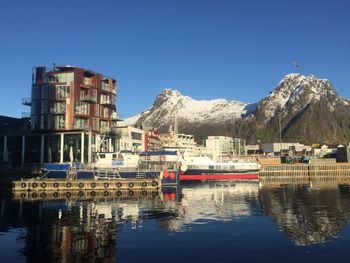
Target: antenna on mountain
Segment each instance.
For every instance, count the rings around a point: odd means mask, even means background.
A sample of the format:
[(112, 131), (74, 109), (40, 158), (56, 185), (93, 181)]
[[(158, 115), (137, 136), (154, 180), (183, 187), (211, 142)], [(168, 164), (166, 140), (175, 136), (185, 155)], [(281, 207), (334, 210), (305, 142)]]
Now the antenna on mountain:
[(299, 63), (296, 61), (292, 61), (292, 64), (296, 67), (298, 68), (299, 67)]

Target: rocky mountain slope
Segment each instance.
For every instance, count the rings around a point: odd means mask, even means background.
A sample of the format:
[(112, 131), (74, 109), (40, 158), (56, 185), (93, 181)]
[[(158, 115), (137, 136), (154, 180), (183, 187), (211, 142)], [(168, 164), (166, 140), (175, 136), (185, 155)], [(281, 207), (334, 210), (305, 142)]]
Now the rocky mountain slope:
[(281, 123), (281, 129), (283, 141), (296, 141), (306, 143), (343, 143), (350, 140), (350, 102), (340, 97), (333, 88), (329, 81), (324, 79), (319, 79), (312, 75), (306, 76), (299, 74), (287, 74), (272, 92), (258, 103), (254, 104), (247, 104), (240, 102), (221, 99), (202, 101), (195, 100), (176, 91), (167, 88), (157, 96), (153, 106), (140, 114), (126, 121), (125, 123), (141, 125), (145, 127), (159, 127), (163, 130), (174, 124), (176, 114), (178, 122), (179, 132), (192, 134), (196, 135), (198, 141), (209, 135), (222, 135), (242, 137), (247, 139), (249, 143), (255, 143), (259, 140), (265, 142), (279, 141), (279, 128)]

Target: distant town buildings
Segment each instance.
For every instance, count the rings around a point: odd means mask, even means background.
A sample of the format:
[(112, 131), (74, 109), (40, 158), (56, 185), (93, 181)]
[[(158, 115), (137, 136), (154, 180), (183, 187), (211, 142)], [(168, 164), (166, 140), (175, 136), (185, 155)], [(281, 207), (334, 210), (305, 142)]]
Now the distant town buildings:
[(160, 139), (160, 133), (159, 129), (155, 128), (154, 128), (152, 129), (151, 129), (145, 133), (145, 151), (158, 151), (162, 149), (162, 147)]
[(117, 84), (116, 80), (90, 70), (72, 66), (54, 66), (52, 67), (37, 67), (33, 69), (32, 78), (31, 97), (23, 99), (22, 103), (30, 107), (30, 113), (27, 118), (19, 119), (0, 116), (0, 164), (9, 164), (13, 166), (23, 165), (27, 163), (62, 163), (73, 162), (82, 163), (93, 162), (98, 152), (108, 152), (129, 151), (133, 152), (150, 151), (157, 151), (165, 149), (177, 149), (190, 155), (209, 156), (218, 161), (234, 160), (233, 156), (240, 157), (244, 155), (289, 156), (312, 155), (318, 157), (338, 156), (338, 161), (350, 161), (350, 145), (329, 146), (316, 144), (309, 146), (298, 143), (282, 143), (274, 142), (252, 145), (246, 145), (246, 139), (223, 136), (208, 136), (204, 145), (198, 145), (193, 135), (178, 133), (176, 117), (174, 128), (165, 133), (160, 133), (159, 129), (153, 128), (147, 131), (131, 126), (117, 126), (118, 121), (116, 108)]
[(118, 127), (118, 134), (120, 134), (119, 146), (119, 150), (122, 151), (140, 152), (145, 150), (145, 133), (143, 130), (130, 126), (126, 126), (122, 127)]
[(291, 150), (291, 151), (298, 152), (311, 152), (311, 146), (307, 146), (303, 144), (297, 143), (281, 143), (274, 142), (270, 143), (263, 143), (262, 145), (262, 149), (265, 154), (269, 154), (277, 156), (281, 156), (281, 152), (287, 152)]
[(225, 136), (208, 136), (207, 140), (206, 141), (206, 147), (212, 150), (214, 159), (218, 159), (220, 156), (235, 155), (244, 155), (245, 153), (245, 147), (246, 143), (245, 139), (229, 137)]

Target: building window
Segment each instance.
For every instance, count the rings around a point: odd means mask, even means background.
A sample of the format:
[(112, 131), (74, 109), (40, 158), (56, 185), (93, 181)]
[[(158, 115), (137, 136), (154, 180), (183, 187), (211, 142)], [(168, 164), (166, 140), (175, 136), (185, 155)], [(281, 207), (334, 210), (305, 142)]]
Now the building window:
[(33, 130), (38, 129), (38, 117), (40, 116), (36, 115), (32, 115), (31, 118), (31, 129)]
[[(65, 134), (64, 138), (64, 142), (63, 157), (64, 157), (63, 161), (66, 162), (80, 162), (81, 158), (81, 134)], [(84, 149), (87, 150), (89, 149)]]
[(134, 140), (142, 140), (142, 134), (141, 133), (131, 132), (131, 138)]
[(48, 114), (48, 100), (42, 100), (41, 103), (41, 114)]
[(36, 100), (32, 100), (31, 105), (31, 114), (33, 115), (37, 114), (37, 101)]
[(65, 102), (54, 102), (54, 103), (51, 109), (51, 113), (56, 114), (61, 114), (65, 113), (66, 107)]
[(44, 122), (45, 118), (44, 117), (46, 116), (42, 115), (41, 114), (40, 123), (40, 129), (44, 129)]
[(41, 94), (40, 90), (40, 86), (38, 85), (33, 85), (32, 87), (32, 91), (31, 98), (34, 99), (40, 99), (40, 92)]
[(44, 140), (44, 162), (60, 162), (60, 139), (61, 139), (60, 135), (53, 134), (55, 135), (45, 135)]
[(100, 116), (99, 111), (100, 113), (99, 109), (100, 109), (98, 105), (93, 105), (94, 111), (94, 115), (95, 117), (99, 117)]
[(60, 99), (68, 98), (69, 96), (69, 90), (70, 92), (69, 86), (67, 86), (57, 85), (56, 88), (56, 94), (55, 98)]
[(54, 118), (55, 122), (54, 120), (54, 125), (55, 129), (64, 129), (65, 127), (65, 117), (63, 116), (55, 116)]
[(82, 129), (86, 130), (90, 127), (88, 127), (88, 123), (85, 119), (81, 118), (74, 118), (74, 128), (77, 129)]
[(104, 81), (102, 81), (102, 90), (109, 91), (110, 91), (108, 80)]
[(42, 87), (41, 85), (41, 99), (48, 99), (48, 86), (43, 85)]
[(106, 107), (101, 106), (101, 117), (104, 118), (108, 118), (108, 108)]
[(97, 118), (93, 118), (92, 123), (92, 129), (96, 131), (100, 130), (99, 129), (99, 119)]
[(51, 129), (52, 127), (52, 122), (51, 115), (47, 115), (47, 129)]
[(54, 82), (63, 83), (68, 83), (68, 84), (72, 82), (74, 82), (74, 73), (56, 73), (54, 78)]
[(110, 103), (110, 99), (108, 95), (102, 94), (101, 93), (100, 102), (102, 104), (109, 104)]
[(77, 114), (88, 115), (89, 113), (88, 103), (80, 101), (76, 101), (75, 104), (75, 113)]
[(100, 126), (101, 132), (105, 132), (109, 131), (108, 121), (101, 121)]

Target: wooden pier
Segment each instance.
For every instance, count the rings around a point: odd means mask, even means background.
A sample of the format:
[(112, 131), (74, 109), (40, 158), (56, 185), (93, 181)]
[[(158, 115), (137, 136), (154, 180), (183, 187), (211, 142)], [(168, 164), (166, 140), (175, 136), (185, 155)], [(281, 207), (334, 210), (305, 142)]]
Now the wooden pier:
[(161, 183), (160, 179), (124, 179), (102, 180), (97, 180), (89, 179), (85, 180), (81, 179), (77, 180), (55, 179), (24, 179), (22, 180), (12, 181), (12, 192), (35, 191), (43, 192), (52, 191), (81, 191), (85, 190), (102, 191), (109, 191), (136, 190), (148, 190), (157, 189), (161, 187)]

